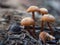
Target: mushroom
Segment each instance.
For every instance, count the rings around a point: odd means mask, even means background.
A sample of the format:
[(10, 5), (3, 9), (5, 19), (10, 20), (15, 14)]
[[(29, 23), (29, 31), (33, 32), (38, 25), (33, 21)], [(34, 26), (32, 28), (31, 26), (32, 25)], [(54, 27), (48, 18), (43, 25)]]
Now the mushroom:
[(45, 45), (46, 45), (46, 42), (47, 40), (50, 41), (55, 39), (55, 37), (44, 31), (39, 34), (39, 38), (42, 40)]
[[(40, 8), (39, 11), (40, 14), (41, 12), (41, 15), (48, 14), (48, 10), (45, 8)], [(44, 22), (42, 20), (41, 22), (41, 30), (43, 30), (44, 26)]]
[[(34, 13), (39, 11), (39, 8), (36, 6), (30, 6), (27, 10), (27, 12), (32, 12), (32, 17), (35, 22), (35, 14)], [(35, 23), (33, 26), (33, 30), (35, 33)]]
[(48, 14), (48, 10), (45, 8), (41, 8), (39, 9), (41, 14), (44, 15), (44, 14)]
[(26, 27), (28, 32), (35, 38), (36, 38), (35, 33), (30, 31), (29, 26), (34, 25), (34, 23), (35, 23), (33, 19), (29, 17), (26, 17), (21, 20), (21, 25)]
[[(46, 22), (51, 31), (52, 36), (53, 35), (53, 31), (54, 32), (50, 24), (51, 23), (55, 22), (55, 17), (50, 14), (45, 14), (45, 16), (44, 14), (40, 20), (44, 23), (45, 22)], [(43, 23), (41, 27), (44, 27), (44, 25)], [(43, 31), (43, 28), (41, 28), (41, 31)]]

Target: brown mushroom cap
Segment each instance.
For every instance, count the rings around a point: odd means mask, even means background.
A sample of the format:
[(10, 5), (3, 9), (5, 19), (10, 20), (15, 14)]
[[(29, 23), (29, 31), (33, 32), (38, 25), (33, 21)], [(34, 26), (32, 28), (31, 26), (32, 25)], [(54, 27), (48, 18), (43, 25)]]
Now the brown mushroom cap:
[(34, 12), (39, 10), (40, 9), (36, 6), (30, 6), (27, 10), (27, 12)]
[(48, 14), (48, 10), (45, 8), (40, 8), (40, 13), (43, 14)]
[(55, 22), (55, 17), (49, 14), (46, 14), (42, 16), (41, 21), (53, 23), (51, 22)]
[(47, 40), (51, 40), (55, 39), (55, 37), (44, 31), (39, 34), (39, 39), (40, 37), (42, 41), (46, 41), (47, 38)]
[(46, 33), (47, 32), (42, 32), (39, 34), (39, 38), (43, 41), (45, 41), (47, 36)]
[(29, 17), (25, 17), (27, 18), (23, 18), (21, 21), (21, 25), (25, 26), (29, 26), (34, 24), (35, 23), (33, 19)]

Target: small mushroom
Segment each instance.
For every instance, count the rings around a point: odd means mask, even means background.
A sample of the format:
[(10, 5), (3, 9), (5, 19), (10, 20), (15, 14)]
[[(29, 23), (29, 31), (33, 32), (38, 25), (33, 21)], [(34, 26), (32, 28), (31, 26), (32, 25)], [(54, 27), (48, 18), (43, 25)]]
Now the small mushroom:
[[(41, 8), (40, 7), (39, 12), (41, 15), (48, 14), (48, 10), (45, 8)], [(41, 31), (45, 30), (43, 29), (44, 27), (44, 23), (45, 22), (41, 21)]]
[[(34, 13), (39, 11), (39, 8), (36, 6), (30, 6), (27, 10), (27, 12), (32, 12), (32, 17), (35, 22), (35, 14)], [(35, 33), (35, 23), (33, 26), (33, 30)]]
[(41, 8), (39, 9), (41, 14), (44, 15), (44, 14), (48, 14), (48, 10), (45, 8)]
[[(51, 31), (52, 36), (53, 35), (53, 31), (54, 32), (51, 26), (50, 27), (50, 23), (56, 22), (55, 21), (55, 17), (50, 14), (45, 14), (45, 16), (44, 14), (40, 20), (42, 21), (42, 23), (46, 22), (49, 27)], [(44, 25), (43, 23), (41, 27), (44, 27)], [(41, 28), (41, 31), (43, 31), (43, 28)]]
[(28, 32), (34, 37), (36, 38), (35, 33), (30, 31), (29, 26), (34, 25), (34, 23), (35, 23), (33, 19), (29, 17), (25, 17), (27, 18), (23, 18), (21, 21), (21, 25), (26, 27)]
[(27, 12), (32, 12), (32, 17), (34, 20), (35, 22), (35, 14), (34, 13), (39, 11), (39, 8), (36, 6), (30, 6), (27, 10)]
[(47, 40), (50, 41), (55, 39), (55, 37), (44, 31), (39, 34), (39, 38), (42, 40), (45, 45), (46, 45), (46, 42)]

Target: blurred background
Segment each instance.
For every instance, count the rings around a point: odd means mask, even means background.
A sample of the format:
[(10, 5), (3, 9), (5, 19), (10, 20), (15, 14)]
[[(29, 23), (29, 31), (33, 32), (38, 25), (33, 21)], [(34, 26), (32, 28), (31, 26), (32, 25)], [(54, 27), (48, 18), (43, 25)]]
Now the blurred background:
[[(60, 0), (0, 0), (0, 18), (6, 13), (4, 12), (8, 12), (7, 11), (11, 13), (9, 14), (15, 15), (17, 17), (21, 18), (20, 19), (20, 20), (25, 17), (28, 16), (32, 16), (30, 14), (26, 12), (27, 8), (30, 6), (34, 5), (39, 7), (39, 8), (43, 7), (48, 9), (49, 13), (53, 15), (54, 17), (55, 15), (56, 20), (56, 24), (55, 22), (56, 26), (60, 26)], [(36, 18), (40, 18), (40, 15), (38, 14), (37, 13)], [(37, 20), (38, 22), (40, 21), (38, 20)], [(19, 16), (20, 16), (21, 17), (19, 17)]]

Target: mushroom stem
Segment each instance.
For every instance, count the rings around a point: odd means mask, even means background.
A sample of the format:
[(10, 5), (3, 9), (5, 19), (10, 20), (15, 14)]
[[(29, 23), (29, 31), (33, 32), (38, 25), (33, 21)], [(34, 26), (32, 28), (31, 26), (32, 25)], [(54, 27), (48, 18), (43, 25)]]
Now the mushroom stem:
[(35, 38), (37, 38), (33, 32), (31, 31), (30, 30), (29, 26), (24, 26), (28, 29), (27, 30), (30, 34), (31, 35)]
[(32, 31), (31, 34), (36, 40), (37, 38), (37, 37), (34, 31)]
[[(32, 17), (35, 22), (35, 17), (34, 12), (32, 12), (32, 13)], [(35, 23), (33, 25), (33, 32), (35, 35)]]
[(47, 22), (47, 24), (51, 31), (51, 35), (53, 35), (54, 32), (49, 22)]
[(45, 22), (41, 21), (41, 33), (44, 29), (44, 23)]
[(35, 22), (35, 15), (33, 11), (32, 13), (32, 17)]
[(41, 13), (42, 17), (44, 14)]
[(29, 26), (25, 26), (27, 31), (30, 33), (30, 31)]
[(46, 42), (44, 42), (44, 45), (46, 45)]

